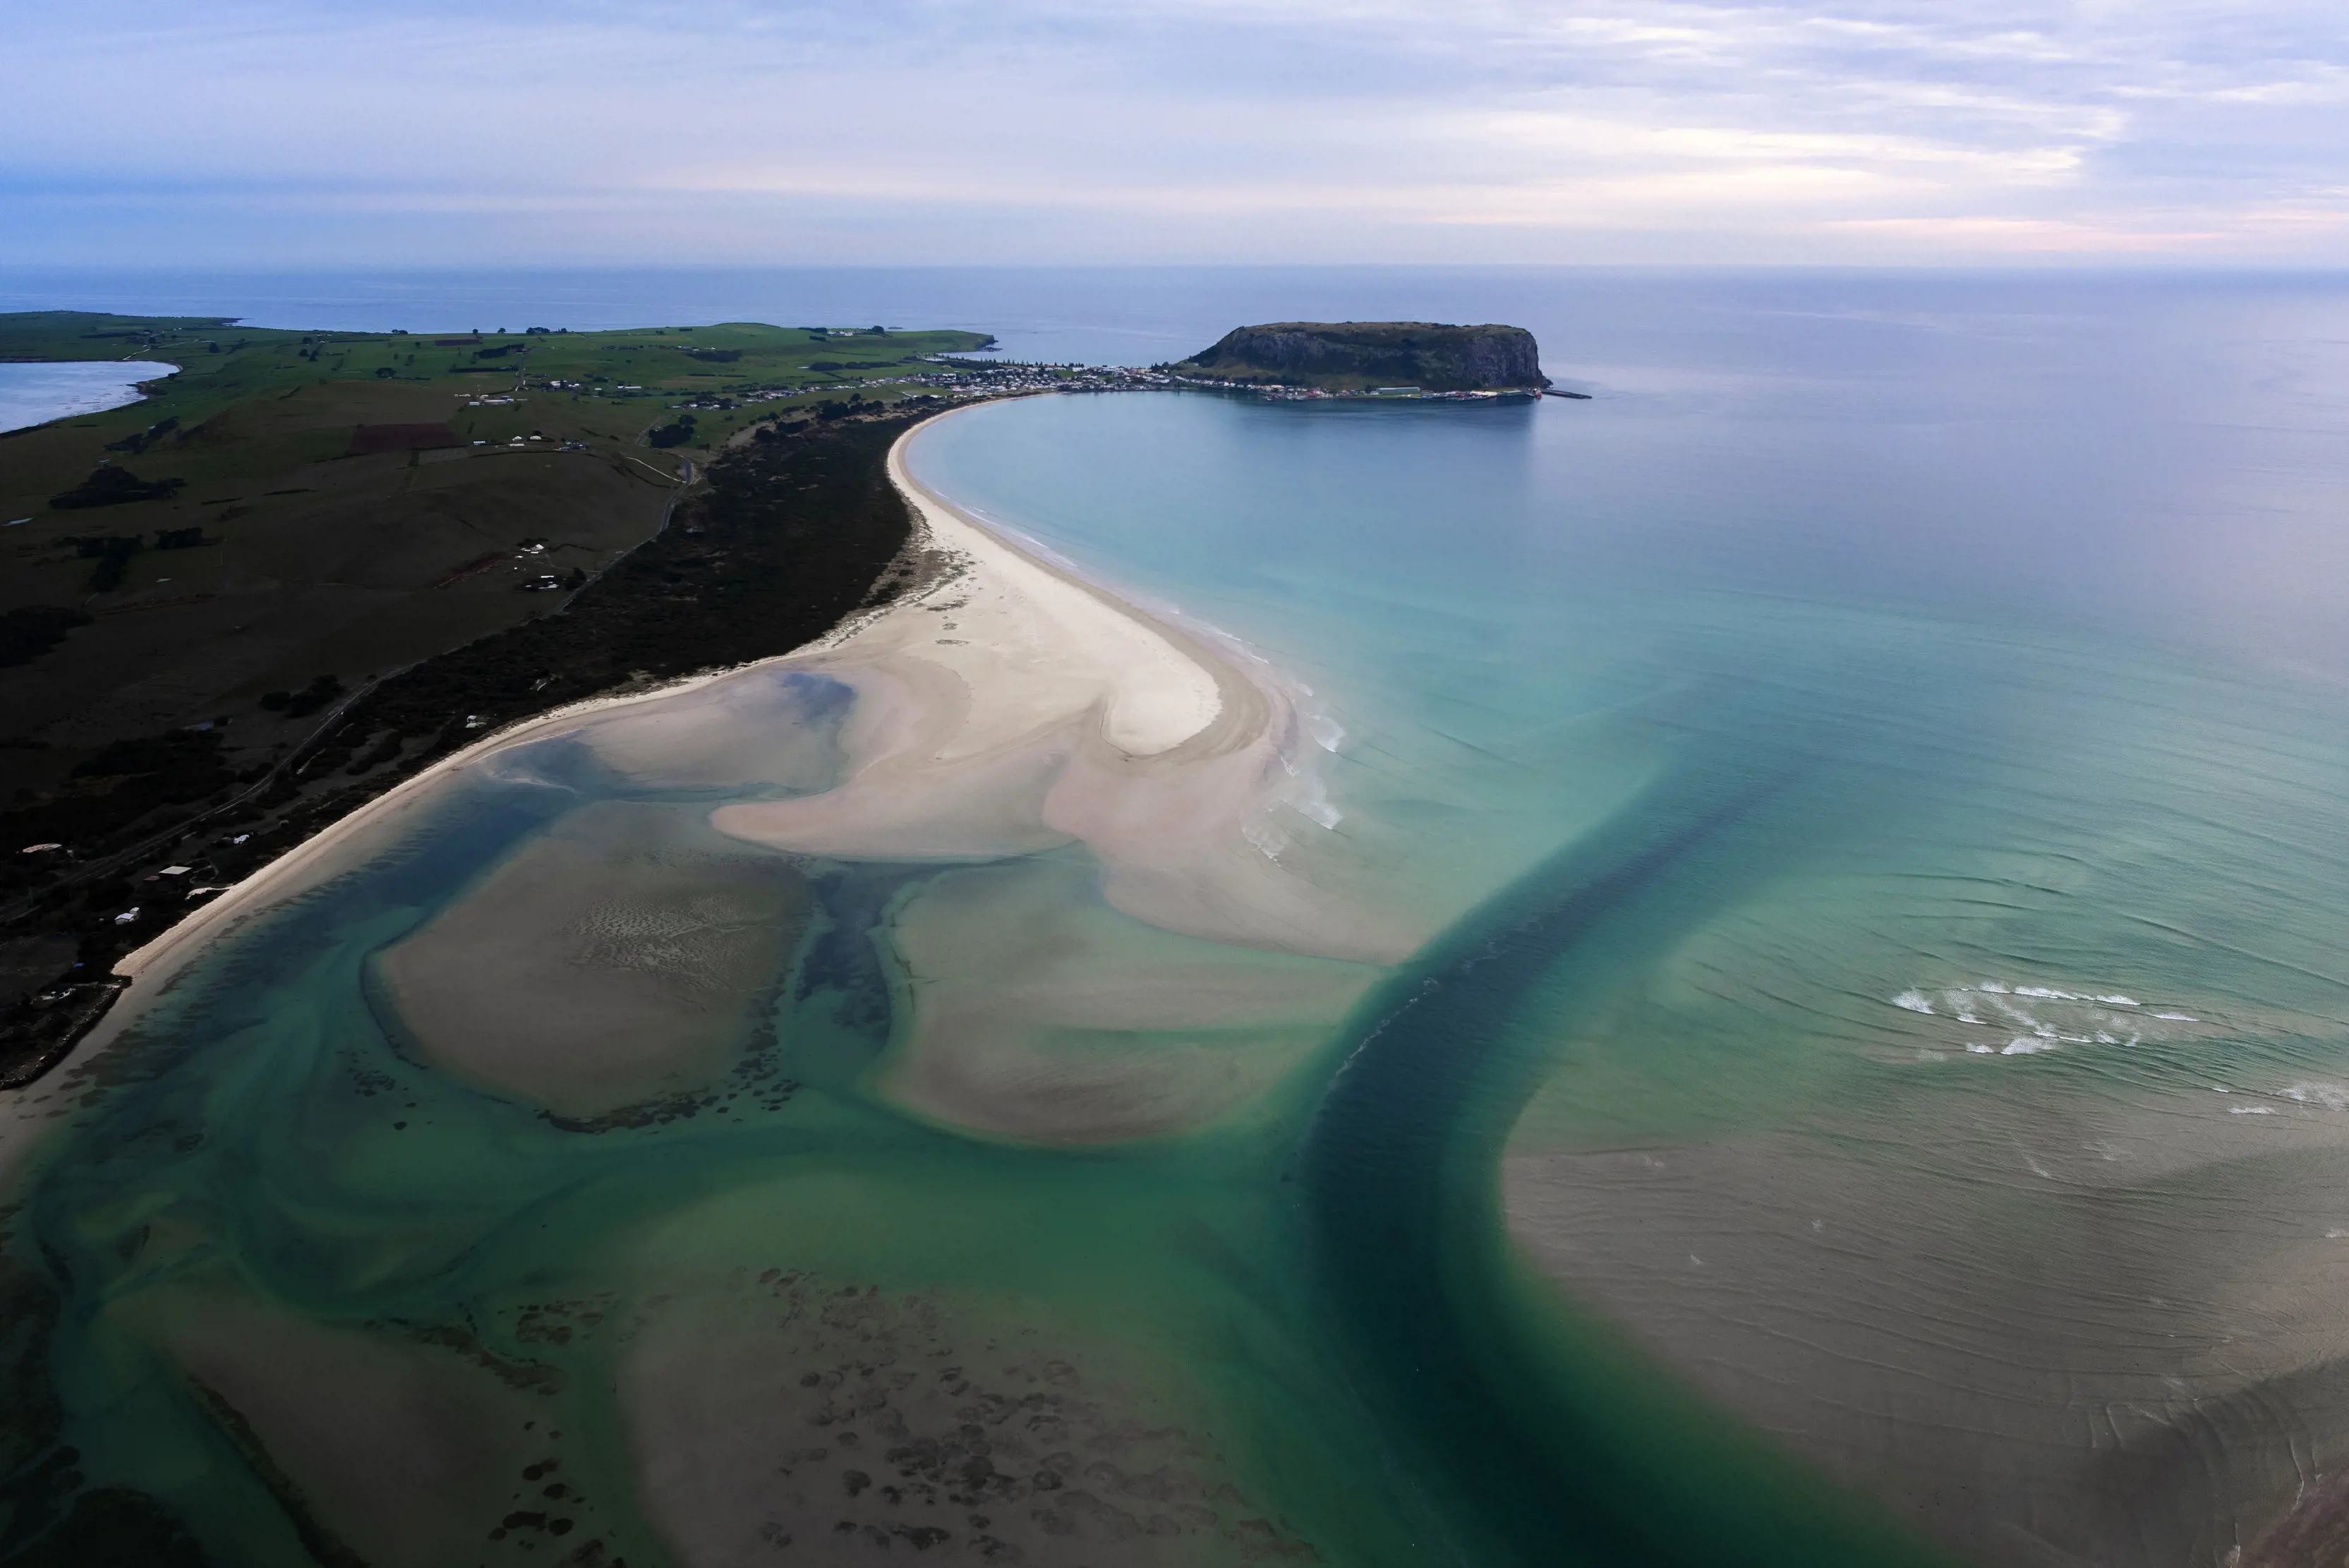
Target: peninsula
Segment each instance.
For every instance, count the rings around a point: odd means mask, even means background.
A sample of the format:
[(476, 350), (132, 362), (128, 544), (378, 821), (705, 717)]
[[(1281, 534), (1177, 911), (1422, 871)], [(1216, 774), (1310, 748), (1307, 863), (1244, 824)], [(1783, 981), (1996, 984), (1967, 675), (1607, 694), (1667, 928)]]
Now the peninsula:
[(1173, 376), (1233, 384), (1340, 393), (1517, 393), (1537, 396), (1551, 383), (1540, 369), (1537, 343), (1526, 328), (1502, 325), (1455, 326), (1421, 322), (1335, 323), (1287, 322), (1237, 327), (1186, 360), (1161, 368)]

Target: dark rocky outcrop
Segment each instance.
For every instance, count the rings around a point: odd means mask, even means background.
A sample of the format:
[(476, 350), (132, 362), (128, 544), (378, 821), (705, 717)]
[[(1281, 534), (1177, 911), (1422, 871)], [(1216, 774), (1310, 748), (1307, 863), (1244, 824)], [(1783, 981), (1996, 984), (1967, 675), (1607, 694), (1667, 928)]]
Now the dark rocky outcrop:
[(1218, 379), (1313, 387), (1337, 391), (1410, 385), (1430, 392), (1537, 389), (1550, 384), (1540, 369), (1537, 341), (1525, 328), (1500, 325), (1456, 326), (1417, 322), (1331, 323), (1288, 322), (1239, 327), (1185, 361), (1170, 367), (1174, 373)]
[(112, 466), (99, 466), (78, 487), (50, 496), (49, 506), (61, 510), (98, 507), (155, 499), (167, 499), (186, 483), (182, 478), (173, 478), (151, 482), (142, 481), (128, 470)]

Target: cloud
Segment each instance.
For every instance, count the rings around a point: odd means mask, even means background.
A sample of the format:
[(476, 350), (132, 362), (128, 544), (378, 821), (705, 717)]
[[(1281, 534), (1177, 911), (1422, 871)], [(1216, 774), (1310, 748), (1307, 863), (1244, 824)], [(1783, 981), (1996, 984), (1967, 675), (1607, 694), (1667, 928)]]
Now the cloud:
[(2016, 254), (2061, 254), (2103, 255), (2153, 253), (2172, 254), (2193, 247), (2205, 247), (2227, 239), (2226, 231), (2177, 229), (2154, 231), (2137, 228), (2124, 223), (1964, 216), (1942, 218), (1836, 219), (1830, 226), (1842, 230), (1894, 236), (1937, 246)]
[(1529, 0), (869, 0), (864, 4), (502, 4), (86, 1), (72, 7), (0, 0), (16, 89), (0, 105), (0, 260), (75, 262), (168, 254), (192, 260), (1951, 260), (2014, 256), (2339, 263), (2344, 251), (2339, 149), (2349, 141), (2349, 53), (2330, 5), (2186, 0), (1768, 5)]

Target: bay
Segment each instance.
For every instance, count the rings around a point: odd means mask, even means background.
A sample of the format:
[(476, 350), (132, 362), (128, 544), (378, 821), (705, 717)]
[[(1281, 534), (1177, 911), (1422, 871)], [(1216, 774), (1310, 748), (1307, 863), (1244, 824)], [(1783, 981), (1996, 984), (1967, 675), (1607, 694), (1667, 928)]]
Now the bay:
[[(1582, 403), (1306, 406), (1179, 393), (1024, 400), (942, 420), (908, 453), (924, 483), (1116, 588), (1250, 651), (1299, 692), (1318, 794), (1291, 792), (1267, 843), (1427, 932), (1336, 1015), (1228, 1002), (1212, 1030), (1071, 1031), (1021, 972), (957, 979), (1047, 1060), (1227, 1084), (1216, 1046), (1276, 1069), (1154, 1136), (1054, 1144), (999, 1137), (905, 1104), (892, 1075), (943, 966), (1000, 964), (1003, 925), (1051, 932), (1124, 987), (1266, 974), (1305, 961), (1152, 930), (1108, 908), (1081, 851), (969, 864), (762, 860), (706, 834), (711, 805), (827, 788), (840, 693), (738, 682), (729, 742), (693, 779), (633, 774), (591, 746), (543, 743), (436, 802), (428, 826), (219, 950), (150, 1015), (27, 1186), (9, 1257), (59, 1293), (57, 1382), (87, 1472), (165, 1498), (233, 1561), (303, 1561), (301, 1533), (183, 1381), (192, 1376), (270, 1432), (325, 1432), (299, 1480), (388, 1557), (429, 1560), (444, 1524), (523, 1505), (447, 1484), (409, 1536), (348, 1501), (365, 1467), (458, 1432), (492, 1474), (559, 1459), (575, 1528), (640, 1561), (736, 1562), (864, 1491), (841, 1491), (840, 1407), (937, 1445), (960, 1429), (918, 1392), (950, 1366), (975, 1410), (1050, 1397), (1057, 1441), (938, 1551), (976, 1553), (986, 1532), (1134, 1525), (1121, 1555), (1213, 1560), (1307, 1545), (1341, 1562), (2025, 1562), (2203, 1563), (2282, 1518), (2341, 1447), (2338, 1192), (2349, 1129), (2344, 647), (2334, 599), (2349, 487), (2349, 289), (2318, 279), (1340, 273), (1197, 272), (760, 283), (807, 309), (960, 305), (1008, 346), (1202, 341), (1243, 317), (1409, 316), (1525, 322)], [(527, 877), (576, 877), (555, 926), (650, 964), (673, 898), (750, 900), (693, 919), (772, 933), (741, 1081), (592, 1133), (437, 1058), (403, 1019), (395, 954)], [(696, 275), (607, 307), (777, 315)], [(479, 1548), (519, 1561), (527, 1529)]]

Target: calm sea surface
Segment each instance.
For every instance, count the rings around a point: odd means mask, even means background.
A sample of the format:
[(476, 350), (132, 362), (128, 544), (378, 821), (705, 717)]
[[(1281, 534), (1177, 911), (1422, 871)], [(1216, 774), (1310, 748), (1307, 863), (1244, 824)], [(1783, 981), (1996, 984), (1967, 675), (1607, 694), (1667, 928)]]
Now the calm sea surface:
[[(594, 326), (740, 318), (977, 327), (1024, 358), (1169, 359), (1244, 320), (1402, 317), (1529, 325), (1551, 375), (1588, 402), (1282, 406), (1187, 393), (1036, 399), (958, 414), (918, 436), (910, 461), (932, 486), (1137, 597), (1220, 630), (1309, 691), (1324, 795), (1284, 830), (1441, 931), (1238, 1111), (1185, 1135), (1071, 1152), (972, 1137), (893, 1107), (884, 1080), (916, 1000), (896, 945), (954, 877), (961, 916), (1111, 929), (1082, 876), (981, 896), (969, 867), (803, 866), (806, 907), (765, 1023), (795, 1095), (589, 1135), (416, 1063), (375, 962), (593, 806), (698, 815), (783, 775), (654, 789), (555, 746), (446, 805), (429, 831), (219, 952), (142, 1027), (122, 1071), (31, 1179), (8, 1255), (61, 1303), (52, 1359), (83, 1473), (163, 1496), (227, 1559), (299, 1562), (299, 1533), (176, 1379), (234, 1314), (381, 1335), (459, 1333), (498, 1364), (553, 1366), (599, 1532), (633, 1560), (750, 1561), (678, 1525), (647, 1415), (599, 1395), (636, 1353), (617, 1330), (546, 1337), (551, 1300), (642, 1324), (772, 1268), (1050, 1322), (1185, 1411), (1253, 1511), (1208, 1556), (1311, 1545), (1334, 1563), (2206, 1563), (2258, 1537), (2349, 1454), (2349, 284), (2339, 280), (1206, 271), (0, 281), (0, 303), (221, 313), (280, 326)], [(827, 733), (840, 704), (811, 701), (766, 723)], [(1235, 1002), (1233, 1039), (1278, 1032)], [(1061, 1031), (1060, 1052), (1132, 1047)]]
[(26, 428), (70, 415), (100, 411), (139, 400), (138, 382), (172, 373), (172, 366), (145, 361), (104, 361), (72, 363), (0, 363), (0, 431)]

